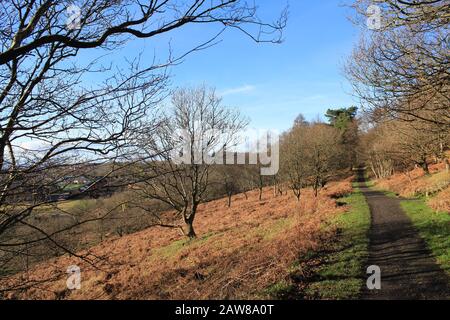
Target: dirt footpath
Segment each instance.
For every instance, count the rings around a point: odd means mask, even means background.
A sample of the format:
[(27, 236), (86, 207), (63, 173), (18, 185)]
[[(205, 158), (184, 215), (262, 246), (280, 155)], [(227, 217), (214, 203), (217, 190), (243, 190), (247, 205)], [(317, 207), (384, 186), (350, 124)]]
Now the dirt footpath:
[[(450, 299), (450, 291), (449, 278), (446, 274), (437, 264), (425, 242), (420, 236), (410, 220), (400, 206), (398, 199), (388, 197), (381, 192), (374, 191), (366, 187), (360, 187), (369, 205), (371, 213), (371, 228), (369, 234), (369, 260), (367, 266), (376, 265), (381, 268), (381, 290), (368, 290), (365, 285), (362, 291), (362, 299)], [(363, 182), (364, 178), (362, 172), (358, 181)]]

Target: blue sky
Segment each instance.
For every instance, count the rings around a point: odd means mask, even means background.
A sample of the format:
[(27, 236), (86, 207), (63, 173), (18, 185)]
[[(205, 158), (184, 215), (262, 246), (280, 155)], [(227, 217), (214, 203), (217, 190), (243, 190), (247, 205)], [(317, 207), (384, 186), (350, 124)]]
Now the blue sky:
[[(351, 94), (351, 89), (343, 75), (342, 67), (358, 37), (358, 30), (347, 18), (350, 9), (341, 6), (343, 0), (322, 0), (318, 1), (302, 0), (257, 0), (260, 7), (259, 16), (273, 20), (289, 2), (289, 19), (282, 44), (257, 44), (240, 32), (235, 30), (226, 31), (220, 38), (221, 42), (211, 48), (189, 55), (182, 64), (174, 67), (170, 70), (173, 86), (198, 85), (205, 83), (216, 88), (223, 96), (224, 104), (237, 108), (251, 120), (251, 127), (281, 130), (289, 129), (297, 115), (302, 112), (308, 120), (324, 114), (327, 108), (346, 107), (356, 103)], [(167, 35), (145, 40), (140, 39), (134, 40), (122, 50), (114, 54), (117, 61), (134, 52), (143, 52), (144, 58), (150, 61), (156, 53), (157, 59), (164, 60), (167, 55), (169, 44), (175, 55), (180, 54), (212, 36), (218, 30), (218, 26), (200, 24), (183, 29)]]

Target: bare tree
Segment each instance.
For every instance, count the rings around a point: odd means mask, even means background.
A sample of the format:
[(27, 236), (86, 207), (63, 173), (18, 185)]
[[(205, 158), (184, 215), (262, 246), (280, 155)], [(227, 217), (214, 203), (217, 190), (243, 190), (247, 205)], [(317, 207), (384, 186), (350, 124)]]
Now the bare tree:
[(419, 166), (423, 169), (425, 174), (429, 174), (429, 165), (433, 158), (440, 161), (445, 158), (445, 151), (449, 146), (449, 140), (450, 136), (448, 132), (436, 131), (436, 126), (431, 123), (422, 121), (406, 122), (397, 120), (395, 121), (388, 121), (378, 124), (366, 134), (365, 148), (367, 155), (367, 159), (372, 171), (376, 178), (386, 178), (393, 174), (395, 169), (409, 170), (412, 166)]
[(389, 127), (390, 134), (395, 133), (396, 135), (395, 152), (401, 155), (402, 158), (407, 159), (412, 163), (421, 167), (425, 174), (430, 174), (429, 167), (432, 157), (436, 157), (441, 158), (445, 156), (441, 153), (444, 148), (445, 151), (448, 147), (448, 131), (444, 137), (441, 132), (433, 132), (430, 128), (431, 124), (420, 122), (407, 123), (398, 121), (385, 124)]
[(372, 129), (364, 135), (364, 139), (361, 142), (363, 146), (365, 155), (365, 160), (368, 164), (372, 172), (376, 179), (385, 178), (391, 176), (394, 172), (397, 157), (391, 152), (393, 151), (394, 137), (391, 132), (389, 132), (385, 126), (381, 125)]
[(448, 23), (448, 16), (449, 10), (447, 1), (443, 0), (417, 0), (413, 1), (401, 0), (355, 0), (351, 6), (354, 8), (358, 15), (353, 20), (359, 24), (365, 24), (367, 20), (373, 13), (366, 9), (371, 5), (377, 5), (381, 10), (380, 22), (379, 29), (383, 31), (409, 26), (427, 25), (429, 29), (436, 29), (440, 28)]
[[(151, 122), (153, 109), (167, 96), (167, 68), (174, 63), (179, 63), (188, 53), (202, 49), (214, 44), (218, 35), (228, 28), (238, 29), (255, 41), (277, 43), (281, 41), (281, 33), (286, 21), (286, 11), (272, 24), (258, 19), (256, 7), (244, 1), (232, 0), (227, 1), (127, 0), (93, 0), (74, 1), (70, 7), (66, 1), (48, 0), (12, 0), (0, 2), (0, 232), (0, 252), (16, 255), (24, 253), (23, 246), (43, 241), (61, 250), (76, 255), (74, 251), (57, 240), (57, 236), (73, 227), (93, 220), (79, 221), (58, 230), (48, 230), (34, 223), (33, 214), (38, 208), (58, 202), (58, 196), (65, 192), (69, 177), (78, 177), (103, 164), (110, 168), (81, 192), (87, 194), (93, 188), (100, 188), (103, 180), (116, 174), (121, 168), (132, 165), (138, 160), (129, 153), (133, 146), (133, 136), (141, 132), (142, 124)], [(200, 43), (193, 43), (191, 49), (175, 57), (170, 53), (159, 63), (156, 58), (145, 60), (142, 54), (129, 54), (125, 64), (104, 59), (109, 53), (125, 47), (132, 38), (153, 38), (196, 23), (219, 25), (217, 34)], [(21, 238), (15, 233), (18, 227), (27, 229), (28, 238)], [(133, 182), (125, 179), (115, 185), (124, 185)], [(155, 122), (149, 127), (156, 129)]]
[(282, 174), (287, 181), (289, 187), (300, 202), (301, 189), (311, 185), (317, 198), (319, 190), (321, 189), (336, 172), (337, 169), (345, 168), (347, 164), (342, 164), (340, 160), (345, 153), (345, 149), (340, 143), (340, 132), (335, 128), (329, 125), (322, 123), (310, 123), (301, 125), (295, 124), (293, 128), (285, 134), (282, 140)]
[(231, 208), (232, 196), (240, 192), (240, 190), (237, 178), (230, 170), (226, 170), (223, 174), (223, 184), (228, 201), (227, 202), (227, 206)]
[[(241, 182), (240, 181), (242, 192), (243, 192), (246, 199), (248, 199), (248, 195), (246, 191), (253, 190), (258, 187), (258, 183), (260, 180), (259, 176), (260, 174), (259, 168), (255, 165), (248, 165), (242, 170), (240, 178)], [(261, 200), (262, 198), (261, 190), (259, 199)]]
[(272, 181), (273, 187), (274, 197), (283, 195), (283, 190), (284, 182), (282, 179), (282, 175), (278, 173), (272, 177)]
[(449, 11), (448, 1), (442, 0), (426, 1), (356, 0), (354, 6), (364, 21), (368, 16), (366, 9), (369, 4), (377, 4), (381, 9), (381, 23), (377, 30), (366, 32), (359, 45), (355, 50), (346, 67), (346, 73), (362, 103), (366, 110), (371, 111), (375, 117), (392, 118), (408, 121), (420, 120), (439, 125), (447, 130), (450, 125), (450, 111), (448, 107), (450, 103), (448, 37)]
[(262, 165), (258, 162), (257, 166), (253, 169), (255, 169), (256, 176), (254, 177), (256, 180), (256, 184), (259, 191), (259, 195), (258, 197), (259, 201), (262, 201), (263, 192), (264, 186), (265, 188), (267, 181), (266, 183), (267, 178), (261, 172)]
[(66, 1), (48, 0), (36, 1), (14, 0), (1, 2), (0, 19), (0, 26), (2, 39), (2, 51), (0, 55), (0, 65), (13, 62), (17, 59), (34, 52), (40, 48), (57, 46), (72, 49), (105, 48), (109, 50), (123, 44), (129, 37), (148, 38), (163, 34), (192, 23), (216, 23), (225, 28), (234, 28), (242, 31), (254, 40), (260, 42), (281, 42), (281, 33), (286, 23), (286, 10), (279, 19), (273, 23), (262, 22), (257, 15), (256, 7), (246, 1), (234, 0), (203, 1), (199, 0), (184, 1), (172, 0), (150, 0), (146, 1), (128, 0), (113, 1), (105, 0), (84, 0), (73, 2), (70, 8)]
[(287, 182), (288, 188), (291, 189), (297, 200), (300, 201), (302, 188), (307, 187), (307, 180), (309, 173), (306, 160), (304, 146), (305, 148), (305, 132), (307, 128), (306, 126), (294, 126), (283, 138), (281, 144), (281, 171)]
[(338, 169), (347, 167), (347, 164), (341, 164), (340, 159), (344, 157), (347, 150), (340, 143), (340, 134), (337, 129), (328, 125), (321, 123), (316, 123), (304, 129), (306, 131), (303, 139), (305, 139), (303, 150), (304, 156), (304, 161), (306, 162), (310, 183), (312, 185), (316, 198), (320, 189), (325, 186), (329, 179), (335, 174)]
[(144, 169), (144, 174), (150, 179), (145, 179), (140, 189), (140, 194), (145, 197), (159, 200), (167, 204), (177, 212), (174, 220), (168, 222), (161, 216), (155, 217), (155, 226), (182, 228), (178, 221), (182, 220), (185, 225), (184, 234), (191, 238), (196, 237), (193, 224), (199, 204), (205, 201), (211, 183), (210, 176), (215, 164), (223, 164), (225, 149), (234, 145), (237, 133), (245, 127), (246, 122), (236, 110), (222, 106), (221, 99), (216, 96), (214, 90), (202, 87), (178, 89), (172, 96), (172, 106), (171, 113), (165, 115), (163, 122), (155, 134), (143, 137), (143, 149), (152, 154), (158, 152), (158, 161), (151, 161)]
[[(364, 109), (375, 123), (387, 122), (390, 129), (397, 134), (399, 139), (391, 145), (380, 142), (376, 143), (370, 152), (370, 163), (376, 175), (382, 177), (392, 173), (395, 165), (407, 166), (411, 162), (422, 167), (427, 173), (430, 157), (434, 157), (449, 165), (449, 161), (446, 155), (448, 148), (446, 137), (450, 127), (450, 63), (448, 29), (450, 18), (450, 8), (447, 0), (420, 1), (374, 0), (355, 0), (353, 6), (356, 10), (356, 22), (365, 27), (367, 18), (374, 13), (366, 9), (371, 5), (376, 5), (380, 9), (379, 22), (375, 30), (364, 30), (362, 39), (355, 49), (346, 66), (345, 71)], [(391, 146), (395, 146), (395, 150), (386, 150)], [(391, 140), (389, 136), (384, 135), (387, 140)]]

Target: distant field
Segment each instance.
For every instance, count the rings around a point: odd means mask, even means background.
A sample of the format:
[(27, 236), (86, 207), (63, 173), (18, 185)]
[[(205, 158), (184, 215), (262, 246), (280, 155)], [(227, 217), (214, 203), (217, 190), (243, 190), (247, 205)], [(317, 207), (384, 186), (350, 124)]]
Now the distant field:
[(75, 190), (80, 188), (85, 185), (83, 184), (69, 184), (64, 187), (64, 191), (68, 191)]

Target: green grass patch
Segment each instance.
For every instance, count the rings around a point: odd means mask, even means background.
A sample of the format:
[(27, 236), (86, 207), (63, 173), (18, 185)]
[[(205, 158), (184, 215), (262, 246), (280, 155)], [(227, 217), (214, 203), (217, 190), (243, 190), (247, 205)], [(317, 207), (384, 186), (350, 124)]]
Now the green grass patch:
[(69, 184), (65, 186), (64, 186), (63, 190), (66, 191), (70, 191), (75, 190), (80, 188), (85, 185), (83, 184)]
[(366, 182), (366, 186), (368, 187), (372, 187), (375, 186), (375, 182), (373, 180), (369, 180)]
[(57, 207), (62, 210), (64, 211), (68, 211), (72, 213), (76, 213), (83, 212), (94, 209), (98, 202), (98, 200), (94, 199), (78, 199), (76, 200), (68, 200), (62, 201), (57, 203)]
[(370, 210), (363, 194), (357, 188), (352, 194), (339, 200), (350, 206), (350, 210), (340, 215), (331, 222), (331, 226), (337, 227), (340, 233), (338, 239), (334, 244), (332, 250), (323, 258), (325, 263), (316, 270), (315, 281), (310, 284), (305, 291), (306, 295), (321, 299), (353, 299), (357, 298), (363, 285), (363, 276), (362, 272), (364, 263), (366, 263), (368, 256), (368, 231), (370, 227)]
[(383, 189), (376, 185), (375, 182), (371, 181), (369, 182), (368, 182), (367, 186), (371, 188), (372, 190), (381, 192), (385, 195), (391, 198), (398, 198), (399, 196), (400, 195), (392, 191)]
[[(191, 250), (204, 243), (212, 240), (212, 238), (217, 238), (221, 233), (208, 232), (210, 233), (203, 234), (194, 239), (183, 238), (172, 242), (165, 246), (159, 248), (155, 248), (152, 253), (150, 259), (170, 259), (175, 258), (185, 250)], [(254, 228), (250, 231), (245, 229), (247, 233), (245, 237), (254, 237), (261, 236), (265, 241), (269, 241), (273, 239), (292, 225), (294, 220), (291, 216), (287, 218), (281, 218), (268, 225), (261, 226)], [(218, 242), (213, 245), (223, 246), (227, 244), (222, 242)], [(242, 233), (244, 229), (249, 227), (243, 227)]]
[(368, 187), (373, 187), (375, 185), (375, 181), (371, 179), (369, 172), (366, 170), (364, 173), (364, 177), (366, 181), (365, 184)]
[(155, 249), (151, 257), (161, 259), (159, 258), (164, 258), (169, 259), (173, 258), (180, 254), (182, 250), (187, 248), (192, 249), (196, 246), (200, 245), (210, 240), (213, 236), (218, 234), (211, 232), (200, 236), (194, 239), (190, 239), (185, 237), (179, 240), (174, 241), (168, 245)]
[(277, 235), (287, 230), (291, 226), (292, 226), (294, 220), (291, 216), (287, 218), (281, 218), (277, 220), (272, 224), (268, 227), (258, 231), (262, 234), (264, 240), (270, 240), (274, 239)]
[(436, 259), (443, 269), (450, 275), (450, 215), (445, 212), (435, 212), (434, 210), (427, 206), (424, 199), (419, 199), (415, 200), (405, 200), (400, 202), (402, 208), (410, 218), (422, 237), (426, 242)]
[(184, 238), (173, 242), (166, 246), (154, 250), (153, 256), (161, 258), (161, 257), (168, 258), (174, 257), (176, 255), (187, 245), (191, 242), (196, 241), (194, 240), (190, 240), (186, 238)]
[(398, 198), (399, 195), (397, 193), (390, 191), (383, 190), (375, 188), (372, 188), (372, 189), (383, 192), (385, 195), (391, 198)]
[(283, 280), (270, 286), (266, 289), (265, 294), (266, 294), (272, 298), (277, 299), (287, 299), (293, 291), (294, 290), (294, 286), (290, 283), (287, 281)]

